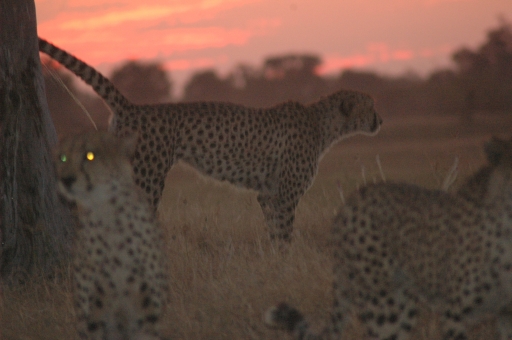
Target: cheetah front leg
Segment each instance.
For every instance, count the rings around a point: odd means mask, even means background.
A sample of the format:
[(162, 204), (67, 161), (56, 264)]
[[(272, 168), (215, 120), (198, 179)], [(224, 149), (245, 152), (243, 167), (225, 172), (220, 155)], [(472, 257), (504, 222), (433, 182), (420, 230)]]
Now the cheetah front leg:
[[(76, 252), (73, 267), (73, 289), (73, 300), (76, 323), (76, 330), (80, 339), (85, 340), (93, 339), (95, 336), (98, 340), (102, 338), (103, 332), (99, 323), (91, 322), (91, 305), (94, 301), (94, 295), (97, 290), (97, 288), (91, 280), (84, 280), (84, 277), (88, 278), (91, 273), (91, 266), (86, 262), (87, 255), (82, 252)], [(78, 237), (77, 243), (85, 243), (83, 238)], [(96, 269), (92, 269), (93, 273)]]
[(265, 220), (269, 231), (270, 239), (273, 240), (281, 240), (289, 243), (291, 240), (295, 215), (295, 210), (298, 204), (298, 200), (292, 200), (286, 201), (286, 199), (280, 195), (267, 195), (259, 193), (257, 199), (262, 209)]

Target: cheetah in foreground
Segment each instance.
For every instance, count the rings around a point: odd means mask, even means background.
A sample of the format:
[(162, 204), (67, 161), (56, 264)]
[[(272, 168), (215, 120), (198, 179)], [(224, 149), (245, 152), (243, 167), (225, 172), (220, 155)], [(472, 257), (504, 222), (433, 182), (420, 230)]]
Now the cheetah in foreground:
[(290, 102), (265, 109), (250, 108), (229, 103), (216, 102), (174, 103), (155, 105), (134, 105), (123, 96), (108, 79), (87, 64), (44, 40), (39, 38), (39, 49), (59, 62), (84, 80), (104, 99), (114, 113), (110, 128), (118, 136), (138, 134), (140, 139), (135, 152), (133, 166), (136, 182), (147, 194), (155, 211), (161, 198), (166, 176), (172, 165), (181, 160), (192, 166), (201, 173), (222, 181), (227, 181), (239, 187), (255, 190), (259, 193), (257, 199), (262, 209), (272, 239), (290, 240), (296, 208), (300, 199), (311, 185), (316, 174), (321, 156), (336, 142), (355, 134), (375, 135), (383, 122), (375, 110), (372, 98), (365, 94), (352, 91), (339, 91), (312, 104), (305, 106), (296, 102)]
[(284, 303), (269, 309), (265, 315), (267, 325), (288, 330), (297, 339), (340, 339), (351, 315), (356, 316), (361, 322), (368, 337), (379, 339), (410, 339), (410, 331), (415, 325), (420, 304), (427, 305), (440, 315), (442, 339), (467, 339), (468, 326), (477, 323), (489, 315), (496, 317), (500, 339), (512, 339), (512, 318), (510, 313), (512, 305), (512, 140), (504, 141), (495, 138), (484, 146), (489, 164), (475, 174), (454, 194), (438, 191), (432, 191), (406, 184), (377, 184), (366, 187), (353, 194), (336, 218), (334, 224), (334, 309), (331, 315), (331, 324), (320, 334), (313, 334), (299, 311)]
[(162, 231), (155, 221), (153, 211), (145, 196), (134, 182), (130, 160), (135, 148), (136, 138), (118, 139), (109, 133), (93, 132), (63, 141), (56, 152), (56, 163), (59, 191), (68, 201), (76, 203), (80, 224), (74, 251), (73, 267), (74, 283), (74, 300), (79, 334), (82, 339), (116, 339), (133, 340), (160, 339), (160, 327), (163, 305), (167, 298), (167, 271)]

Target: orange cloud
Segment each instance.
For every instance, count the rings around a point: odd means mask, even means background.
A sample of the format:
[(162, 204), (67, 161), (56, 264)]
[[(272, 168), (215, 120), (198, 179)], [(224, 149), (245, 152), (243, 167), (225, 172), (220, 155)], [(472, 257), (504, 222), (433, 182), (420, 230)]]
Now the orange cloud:
[(415, 54), (410, 50), (397, 50), (392, 53), (392, 59), (395, 60), (409, 60), (413, 58)]
[(469, 0), (424, 0), (424, 4), (428, 6), (433, 6), (437, 5), (441, 3), (446, 3), (463, 2), (469, 2)]
[(126, 3), (126, 1), (119, 1), (115, 2), (110, 0), (65, 0), (66, 4), (69, 8), (82, 9), (86, 8), (88, 9), (97, 8), (95, 9), (102, 8), (107, 8), (113, 5), (116, 6), (126, 6), (122, 3)]
[(367, 45), (366, 53), (343, 57), (332, 55), (324, 57), (324, 62), (319, 69), (319, 74), (326, 74), (349, 68), (359, 68), (377, 64), (387, 63), (393, 61), (402, 61), (411, 60), (417, 58), (430, 58), (436, 55), (445, 54), (447, 50), (447, 46), (442, 46), (435, 48), (423, 48), (417, 52), (410, 49), (392, 49), (387, 43), (371, 43)]
[(146, 6), (132, 9), (119, 12), (106, 13), (100, 16), (86, 19), (70, 19), (62, 22), (57, 26), (62, 30), (89, 30), (124, 24), (131, 21), (135, 21), (156, 20), (171, 15), (175, 15), (190, 9), (185, 6)]
[[(139, 24), (152, 24), (156, 21), (161, 20), (172, 22), (177, 21), (191, 21), (186, 19), (192, 17), (194, 22), (201, 20), (204, 16), (211, 17), (219, 12), (238, 7), (261, 0), (194, 0), (186, 1), (184, 0), (172, 2), (161, 0), (141, 5), (140, 1), (124, 1), (120, 3), (112, 0), (107, 0), (103, 1), (99, 0), (70, 0), (67, 4), (68, 10), (51, 21), (50, 24), (62, 30), (91, 30), (105, 28), (109, 28), (113, 26)], [(40, 3), (48, 0), (38, 0)]]
[(178, 29), (167, 31), (162, 43), (171, 47), (172, 48), (182, 50), (210, 47), (223, 47), (231, 44), (240, 45), (245, 43), (254, 34), (248, 30), (238, 29), (227, 30), (227, 29), (220, 27), (209, 27), (207, 28)]
[[(183, 0), (170, 2), (166, 0), (153, 0), (147, 5), (141, 5), (140, 1), (90, 0), (69, 0), (68, 8), (73, 8), (47, 20), (41, 22), (38, 26), (39, 35), (46, 38), (94, 65), (119, 61), (128, 57), (142, 59), (156, 58), (164, 59), (177, 52), (196, 50), (246, 44), (251, 37), (268, 34), (269, 30), (279, 26), (280, 22), (276, 19), (254, 19), (244, 23), (246, 27), (224, 27), (219, 25), (199, 26), (192, 22), (199, 21), (203, 25), (202, 17), (216, 17), (220, 12), (262, 0)], [(187, 20), (188, 24), (183, 27), (183, 22)]]
[(93, 65), (105, 62), (109, 63), (124, 60), (128, 57), (132, 59), (166, 58), (178, 52), (224, 47), (230, 45), (242, 45), (247, 43), (250, 38), (264, 34), (261, 30), (252, 28), (241, 29), (237, 28), (229, 29), (221, 27), (207, 27), (199, 28), (179, 28), (162, 31), (159, 35), (152, 35), (142, 38), (134, 32), (130, 32), (106, 31), (95, 33), (85, 31), (77, 34), (67, 32), (58, 39), (47, 38), (61, 47), (78, 56)]
[(381, 43), (371, 43), (367, 45), (367, 49), (368, 53), (373, 54), (376, 58), (382, 62), (386, 62), (389, 61), (390, 57), (389, 46), (385, 43), (379, 42)]

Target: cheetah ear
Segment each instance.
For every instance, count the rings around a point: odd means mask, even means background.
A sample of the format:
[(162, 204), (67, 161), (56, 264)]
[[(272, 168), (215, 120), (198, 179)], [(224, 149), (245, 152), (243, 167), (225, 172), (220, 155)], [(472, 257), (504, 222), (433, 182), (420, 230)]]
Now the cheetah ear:
[(138, 141), (138, 134), (134, 133), (133, 134), (125, 136), (121, 138), (121, 149), (124, 154), (125, 155), (131, 160), (133, 159)]
[(491, 165), (497, 165), (510, 147), (510, 141), (506, 141), (498, 138), (494, 136), (491, 141), (485, 143), (484, 148), (488, 160)]

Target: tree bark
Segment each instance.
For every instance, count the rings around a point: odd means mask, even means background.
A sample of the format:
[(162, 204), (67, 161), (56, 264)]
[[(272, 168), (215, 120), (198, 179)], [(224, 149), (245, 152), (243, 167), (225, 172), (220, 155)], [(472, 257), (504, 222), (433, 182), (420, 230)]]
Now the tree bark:
[(52, 275), (56, 266), (69, 258), (70, 242), (73, 235), (74, 225), (68, 207), (57, 197), (55, 174), (51, 155), (51, 151), (57, 141), (55, 129), (51, 120), (44, 92), (44, 84), (38, 52), (35, 7), (34, 0), (0, 0), (0, 242), (0, 276), (4, 279), (22, 279), (28, 274)]

